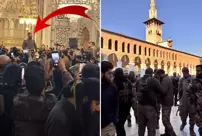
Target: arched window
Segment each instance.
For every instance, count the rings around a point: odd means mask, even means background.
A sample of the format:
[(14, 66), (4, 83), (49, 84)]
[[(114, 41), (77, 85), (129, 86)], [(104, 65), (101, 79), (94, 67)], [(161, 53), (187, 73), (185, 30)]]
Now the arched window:
[(145, 46), (145, 52), (144, 50), (145, 53), (145, 57), (147, 54), (147, 48)]
[(171, 59), (171, 53), (169, 53), (169, 59)]
[(177, 60), (177, 54), (175, 54), (175, 60)]
[(158, 57), (158, 49), (156, 52), (156, 57)]
[(174, 52), (172, 55), (172, 60), (174, 60)]
[(166, 56), (166, 58), (169, 59), (169, 56), (167, 51)]
[(101, 48), (103, 48), (103, 37), (101, 37)]
[(139, 55), (141, 55), (141, 46), (139, 46)]
[(130, 44), (128, 42), (127, 49), (127, 53), (130, 53)]
[(116, 39), (115, 44), (115, 51), (118, 51), (118, 41)]
[(153, 57), (155, 57), (155, 53), (156, 55), (155, 50), (155, 49), (153, 49)]
[(136, 44), (134, 44), (134, 54), (136, 54)]
[(149, 47), (149, 57), (151, 54), (151, 49)]
[(160, 58), (162, 58), (162, 51), (160, 51)]
[(122, 52), (125, 52), (125, 42), (123, 42), (122, 45)]
[(108, 41), (108, 49), (110, 49), (111, 51), (112, 47), (112, 40), (110, 38)]

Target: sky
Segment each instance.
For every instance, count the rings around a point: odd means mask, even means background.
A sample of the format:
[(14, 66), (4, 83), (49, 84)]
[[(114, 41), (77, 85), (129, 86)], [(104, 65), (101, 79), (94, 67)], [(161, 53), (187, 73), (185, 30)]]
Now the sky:
[[(170, 35), (173, 41), (173, 47), (171, 48), (178, 50), (197, 55), (202, 57), (202, 0), (155, 0), (158, 14), (158, 18), (165, 23), (163, 26), (163, 40), (167, 40)], [(149, 12), (148, 12), (150, 5), (150, 0), (101, 0), (101, 25), (102, 29), (104, 29), (140, 39), (145, 41), (145, 25), (142, 23), (149, 18)]]

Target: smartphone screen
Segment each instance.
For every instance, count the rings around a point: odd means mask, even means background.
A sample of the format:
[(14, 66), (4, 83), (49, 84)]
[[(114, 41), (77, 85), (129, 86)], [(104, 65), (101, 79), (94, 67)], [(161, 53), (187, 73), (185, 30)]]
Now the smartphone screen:
[(52, 54), (52, 58), (54, 65), (56, 65), (57, 67), (59, 60), (59, 53), (52, 53), (51, 56)]
[(21, 78), (24, 79), (24, 72), (25, 72), (23, 67), (22, 69), (22, 73)]
[(15, 53), (11, 52), (11, 57), (14, 58), (14, 54)]
[(23, 53), (28, 53), (28, 50), (23, 50)]

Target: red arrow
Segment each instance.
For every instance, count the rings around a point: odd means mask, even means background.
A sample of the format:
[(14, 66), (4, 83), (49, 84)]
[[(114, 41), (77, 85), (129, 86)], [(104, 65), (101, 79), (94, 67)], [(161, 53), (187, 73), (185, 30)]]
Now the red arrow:
[(66, 14), (71, 14), (78, 15), (91, 19), (85, 12), (87, 9), (86, 7), (80, 6), (68, 6), (61, 8), (53, 12), (46, 17), (42, 20), (41, 19), (39, 15), (37, 21), (34, 32), (35, 33), (51, 25), (45, 23), (47, 22), (47, 21), (52, 18), (59, 15)]

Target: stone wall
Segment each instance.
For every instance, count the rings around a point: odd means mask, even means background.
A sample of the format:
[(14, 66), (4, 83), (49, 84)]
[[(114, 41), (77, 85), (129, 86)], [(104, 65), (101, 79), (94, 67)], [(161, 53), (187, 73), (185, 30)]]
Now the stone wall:
[[(135, 72), (139, 73), (143, 73), (146, 68), (149, 67), (154, 68), (152, 69), (159, 68), (163, 68), (170, 76), (174, 72), (176, 72), (182, 75), (181, 70), (183, 66), (185, 66), (189, 68), (191, 74), (195, 76), (195, 66), (199, 64), (200, 64), (200, 58), (196, 56), (178, 51), (171, 49), (170, 49), (157, 45), (143, 41), (133, 38), (118, 34), (111, 32), (105, 31), (103, 30), (101, 34), (102, 35), (101, 40), (101, 44), (102, 58), (107, 58), (111, 61), (117, 61), (113, 63), (115, 63), (120, 60), (121, 60), (126, 61), (123, 68), (128, 68), (129, 64), (135, 65), (134, 66), (134, 68)], [(124, 51), (122, 50), (123, 46), (123, 42), (124, 44)], [(128, 58), (124, 60), (123, 59), (123, 57)]]

